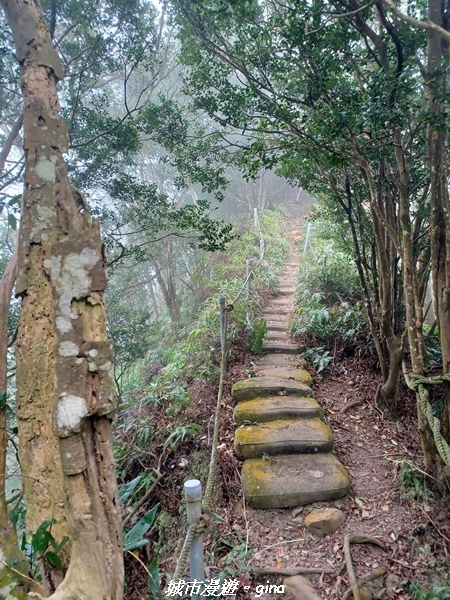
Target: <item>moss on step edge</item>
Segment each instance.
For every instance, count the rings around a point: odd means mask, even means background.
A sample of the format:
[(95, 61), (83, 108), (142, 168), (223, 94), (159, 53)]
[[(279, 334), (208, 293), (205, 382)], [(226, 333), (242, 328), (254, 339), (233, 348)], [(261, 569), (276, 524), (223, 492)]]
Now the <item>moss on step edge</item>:
[(331, 451), (333, 447), (333, 436), (330, 428), (319, 418), (313, 419), (304, 419), (290, 420), (282, 419), (255, 425), (242, 426), (236, 431), (234, 441), (234, 449), (237, 456), (244, 460), (263, 457), (265, 455), (271, 456), (285, 454), (322, 453)]
[(308, 396), (312, 396), (312, 392), (309, 386), (302, 383), (281, 378), (275, 377), (263, 377), (237, 381), (232, 388), (232, 397), (236, 403), (246, 400), (267, 396), (284, 395)]
[(288, 396), (277, 396), (275, 397), (265, 397), (241, 402), (235, 407), (233, 415), (236, 425), (241, 425), (245, 423), (261, 423), (278, 419), (286, 419), (309, 418), (321, 417), (323, 412), (317, 401), (311, 398)]
[(347, 494), (350, 486), (350, 479), (346, 470), (336, 457), (331, 454), (308, 454), (304, 455), (295, 455), (279, 456), (272, 460), (258, 459), (246, 460), (243, 465), (241, 477), (245, 499), (252, 507), (261, 509), (282, 508), (305, 505), (315, 502), (330, 501), (341, 497)]

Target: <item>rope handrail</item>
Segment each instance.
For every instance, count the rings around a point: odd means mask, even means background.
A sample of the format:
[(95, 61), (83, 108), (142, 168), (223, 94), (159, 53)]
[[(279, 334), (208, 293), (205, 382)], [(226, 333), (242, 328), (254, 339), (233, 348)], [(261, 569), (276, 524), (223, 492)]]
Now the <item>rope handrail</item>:
[(227, 304), (224, 296), (219, 297), (220, 313), (221, 351), (221, 362), (219, 384), (216, 407), (212, 445), (208, 476), (202, 507), (207, 515), (202, 515), (192, 524), (188, 528), (182, 545), (178, 543), (177, 552), (179, 556), (173, 577), (173, 581), (180, 581), (184, 572), (194, 538), (202, 534), (207, 527), (208, 516), (212, 514), (212, 500), (217, 472), (217, 459), (221, 410), (227, 362), (226, 358), (227, 350), (226, 338), (227, 324), (227, 314), (232, 310), (246, 288), (254, 271), (262, 262), (265, 252), (265, 243), (262, 237), (259, 222), (255, 219), (260, 239), (260, 254), (256, 263), (249, 269), (242, 286), (238, 293), (231, 303)]
[(431, 377), (426, 377), (407, 372), (405, 363), (403, 361), (402, 368), (407, 386), (412, 390), (416, 392), (420, 408), (425, 417), (432, 432), (434, 441), (439, 454), (446, 466), (450, 466), (450, 446), (441, 434), (441, 422), (433, 413), (433, 409), (429, 399), (429, 391), (426, 386), (436, 386), (445, 383), (450, 383), (450, 373)]
[(194, 538), (202, 534), (208, 525), (203, 517), (199, 517), (196, 522), (191, 524), (188, 529), (182, 546), (181, 551), (173, 577), (173, 581), (180, 581), (183, 575), (189, 555), (189, 554)]
[(236, 296), (230, 304), (232, 307), (237, 302), (246, 288), (249, 281), (252, 275), (256, 268), (260, 265), (265, 253), (265, 246), (264, 241), (262, 238), (260, 241), (260, 255), (256, 263), (252, 266), (247, 275), (241, 288)]

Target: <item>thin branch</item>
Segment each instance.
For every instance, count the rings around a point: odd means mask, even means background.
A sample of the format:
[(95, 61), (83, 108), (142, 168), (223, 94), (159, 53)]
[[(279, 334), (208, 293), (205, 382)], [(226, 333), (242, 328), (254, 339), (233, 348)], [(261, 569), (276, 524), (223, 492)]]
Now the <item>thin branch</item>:
[(52, 0), (51, 5), (51, 16), (49, 28), (50, 34), (51, 39), (53, 40), (55, 32), (56, 22), (57, 4), (57, 0)]
[(164, 476), (160, 469), (161, 469), (162, 462), (164, 455), (163, 451), (158, 460), (158, 464), (156, 468), (157, 469), (153, 469), (157, 477), (156, 479), (144, 495), (139, 501), (133, 508), (131, 512), (125, 517), (122, 523), (123, 529), (136, 513), (145, 503), (150, 497), (156, 487)]
[(375, 4), (375, 0), (373, 0), (362, 6), (350, 12), (347, 12), (339, 14), (333, 14), (329, 16), (332, 18), (346, 18), (352, 16), (353, 16), (370, 7), (374, 5)]
[(414, 26), (418, 28), (423, 29), (428, 31), (432, 31), (436, 33), (446, 40), (450, 42), (450, 32), (446, 30), (442, 27), (430, 20), (424, 21), (419, 20), (401, 11), (397, 8), (392, 0), (381, 0), (382, 3), (390, 9), (393, 14), (401, 20)]
[(7, 138), (4, 143), (1, 151), (0, 152), (0, 173), (2, 173), (5, 167), (6, 161), (14, 143), (22, 127), (23, 121), (23, 116), (21, 115), (16, 121), (10, 131)]

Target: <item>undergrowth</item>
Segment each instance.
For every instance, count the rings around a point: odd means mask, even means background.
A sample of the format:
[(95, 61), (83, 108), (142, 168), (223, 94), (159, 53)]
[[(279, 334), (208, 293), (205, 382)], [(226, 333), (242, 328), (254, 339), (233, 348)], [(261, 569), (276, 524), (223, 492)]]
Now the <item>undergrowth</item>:
[(296, 304), (296, 313), (291, 323), (291, 330), (308, 348), (304, 356), (319, 372), (325, 369), (332, 361), (336, 353), (364, 356), (372, 352), (372, 343), (369, 335), (362, 291), (352, 257), (346, 254), (329, 239), (321, 239), (319, 228), (312, 238), (307, 252), (303, 255), (298, 277)]
[[(225, 296), (228, 313), (228, 342), (238, 357), (242, 347), (260, 353), (266, 325), (259, 315), (266, 296), (274, 287), (279, 273), (290, 251), (281, 214), (276, 211), (267, 211), (260, 216), (261, 235), (265, 243), (264, 259), (253, 275), (249, 300), (243, 295), (230, 307), (244, 284), (246, 259), (258, 260), (260, 234), (251, 227), (234, 240), (225, 254), (214, 254), (208, 260), (202, 259), (202, 267), (207, 283), (208, 294), (194, 311), (185, 311), (176, 333), (172, 327), (159, 327), (153, 323), (148, 327), (152, 342), (145, 359), (138, 361), (127, 371), (122, 383), (122, 400), (115, 436), (115, 451), (124, 516), (127, 521), (125, 537), (148, 570), (147, 575), (131, 555), (126, 559), (127, 571), (133, 570), (133, 598), (146, 589), (154, 590), (148, 598), (155, 597), (155, 583), (164, 579), (158, 570), (158, 564), (172, 554), (181, 532), (177, 516), (183, 504), (181, 494), (183, 480), (194, 477), (205, 481), (209, 461), (212, 412), (215, 402), (220, 359), (219, 296)], [(225, 535), (228, 525), (215, 527), (207, 552), (225, 575), (231, 575), (235, 563), (250, 551), (234, 534)], [(231, 479), (235, 478), (235, 466), (227, 454), (227, 461), (220, 464), (221, 477), (228, 485), (217, 486), (216, 494), (226, 497), (233, 494)], [(145, 557), (138, 552), (145, 539), (147, 543)], [(142, 578), (142, 587), (137, 587), (137, 570)], [(159, 319), (160, 326), (167, 317)]]
[(419, 587), (414, 583), (409, 590), (412, 595), (413, 600), (450, 600), (450, 587), (446, 586), (435, 586), (428, 592), (424, 591)]

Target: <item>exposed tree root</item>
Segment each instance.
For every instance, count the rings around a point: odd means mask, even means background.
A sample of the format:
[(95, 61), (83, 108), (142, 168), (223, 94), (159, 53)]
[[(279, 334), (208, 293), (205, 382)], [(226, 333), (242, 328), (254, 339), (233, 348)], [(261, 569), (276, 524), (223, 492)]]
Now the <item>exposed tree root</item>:
[(377, 538), (363, 534), (355, 534), (353, 535), (346, 535), (344, 538), (344, 552), (345, 562), (349, 579), (350, 587), (349, 592), (354, 594), (353, 595), (354, 600), (361, 600), (360, 592), (351, 557), (350, 544), (355, 543), (353, 544), (367, 543), (375, 545), (382, 549), (384, 551), (388, 551), (387, 546), (377, 539)]
[(291, 576), (309, 574), (319, 574), (324, 573), (331, 574), (335, 572), (335, 570), (330, 568), (322, 568), (318, 567), (316, 568), (300, 567), (286, 568), (266, 567), (253, 567), (251, 570), (256, 577), (268, 575), (274, 575)]
[[(386, 572), (386, 568), (380, 567), (373, 571), (362, 576), (358, 580), (358, 585), (361, 585), (378, 578), (378, 577), (383, 576)], [(349, 588), (345, 593), (342, 600), (349, 600), (353, 592), (352, 588)]]
[(356, 400), (352, 402), (343, 406), (339, 411), (340, 414), (343, 414), (347, 412), (353, 408), (362, 404), (362, 400)]

